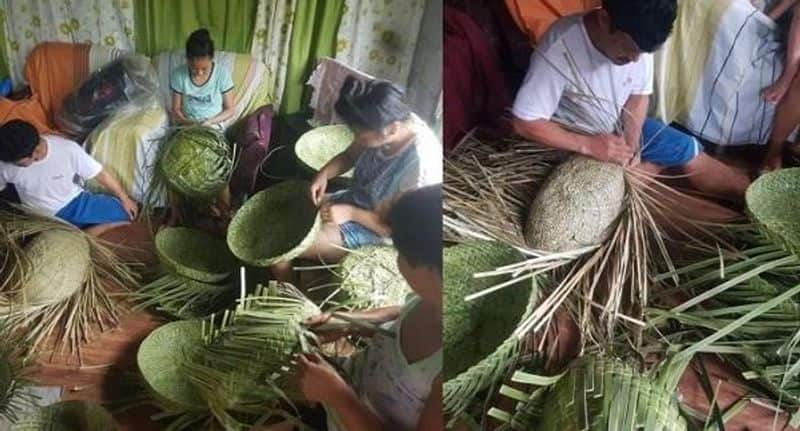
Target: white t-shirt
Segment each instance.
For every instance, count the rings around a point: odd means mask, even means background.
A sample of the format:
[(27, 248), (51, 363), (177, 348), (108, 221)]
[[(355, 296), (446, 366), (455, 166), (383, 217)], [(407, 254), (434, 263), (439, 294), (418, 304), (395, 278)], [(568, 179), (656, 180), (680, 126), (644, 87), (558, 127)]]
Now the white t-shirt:
[(552, 25), (533, 54), (527, 74), (517, 95), (512, 112), (517, 118), (528, 121), (543, 119), (563, 122), (578, 127), (588, 133), (612, 133), (624, 106), (631, 95), (650, 95), (653, 90), (653, 60), (650, 54), (642, 54), (637, 61), (623, 65), (616, 65), (595, 47), (590, 39), (583, 21), (584, 13), (563, 18)]
[(54, 215), (80, 194), (83, 190), (81, 183), (94, 177), (102, 171), (102, 166), (82, 149), (77, 143), (54, 135), (43, 135), (42, 138), (46, 141), (48, 149), (45, 158), (27, 167), (20, 167), (14, 164), (0, 162), (0, 190), (4, 189), (8, 183), (14, 184), (23, 204), (32, 208), (37, 209), (48, 215)]

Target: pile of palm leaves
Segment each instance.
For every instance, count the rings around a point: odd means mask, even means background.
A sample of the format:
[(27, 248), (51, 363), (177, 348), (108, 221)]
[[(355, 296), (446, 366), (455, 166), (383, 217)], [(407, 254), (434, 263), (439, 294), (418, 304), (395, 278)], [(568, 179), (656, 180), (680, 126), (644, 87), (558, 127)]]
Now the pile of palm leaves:
[(34, 412), (14, 423), (9, 431), (78, 431), (115, 431), (117, 428), (110, 413), (101, 406), (88, 402), (72, 400), (56, 403), (48, 406), (35, 409)]
[(8, 330), (22, 335), (24, 343), (34, 352), (42, 350), (46, 343), (52, 341), (55, 347), (80, 355), (80, 344), (88, 339), (95, 329), (104, 330), (116, 325), (122, 306), (112, 298), (114, 290), (123, 293), (139, 285), (130, 265), (121, 261), (107, 244), (66, 223), (46, 217), (16, 212), (0, 212), (0, 254), (2, 258), (0, 290), (0, 313)]
[(393, 247), (379, 246), (366, 246), (358, 249), (349, 251), (339, 264), (337, 272), (340, 279), (339, 287), (334, 294), (338, 302), (351, 309), (362, 310), (403, 304), (412, 290), (400, 272), (397, 263), (398, 252)]
[(24, 377), (28, 361), (24, 357), (25, 349), (11, 333), (7, 332), (4, 327), (0, 327), (0, 338), (2, 342), (0, 346), (0, 418), (12, 423), (18, 421), (20, 412), (33, 405), (34, 397), (24, 392), (24, 388), (30, 384)]
[[(647, 321), (672, 345), (689, 346), (685, 351), (715, 353), (736, 367), (749, 385), (749, 398), (780, 412), (790, 412), (792, 426), (800, 426), (800, 360), (798, 356), (800, 309), (800, 247), (800, 169), (785, 169), (759, 177), (747, 191), (747, 204), (752, 224), (727, 226), (727, 233), (736, 246), (736, 252), (713, 248), (695, 250), (692, 262), (662, 275), (656, 279), (681, 277), (679, 288), (668, 290), (654, 300)], [(685, 299), (679, 303), (672, 298), (677, 296)]]
[(319, 308), (289, 284), (274, 284), (259, 294), (242, 299), (236, 310), (201, 321), (186, 321), (170, 323), (154, 331), (142, 344), (138, 353), (138, 363), (153, 400), (165, 412), (159, 416), (171, 418), (170, 430), (195, 429), (216, 426), (229, 431), (243, 430), (270, 418), (282, 417), (291, 420), (292, 414), (284, 408), (300, 397), (290, 378), (295, 355), (315, 350), (315, 336), (300, 324), (303, 320), (320, 312)]
[(235, 256), (244, 262), (256, 266), (268, 266), (275, 263), (289, 261), (299, 256), (312, 245), (321, 226), (321, 220), (316, 207), (311, 200), (309, 192), (310, 182), (298, 180), (289, 180), (268, 188), (256, 194), (241, 207), (229, 225), (227, 236), (228, 246)]
[(233, 274), (237, 266), (237, 260), (228, 249), (224, 240), (215, 238), (201, 231), (181, 227), (161, 229), (156, 235), (155, 244), (162, 268), (160, 276), (134, 293), (134, 298), (140, 301), (140, 307), (154, 307), (174, 317), (188, 319), (205, 317), (232, 305), (237, 294)]
[[(320, 170), (323, 166), (336, 156), (347, 149), (349, 145), (353, 142), (354, 136), (351, 130), (346, 125), (331, 125), (314, 128), (302, 135), (295, 145), (295, 154), (301, 165), (308, 173), (314, 174)], [(342, 177), (347, 178), (351, 178), (353, 174), (352, 170), (343, 174)]]

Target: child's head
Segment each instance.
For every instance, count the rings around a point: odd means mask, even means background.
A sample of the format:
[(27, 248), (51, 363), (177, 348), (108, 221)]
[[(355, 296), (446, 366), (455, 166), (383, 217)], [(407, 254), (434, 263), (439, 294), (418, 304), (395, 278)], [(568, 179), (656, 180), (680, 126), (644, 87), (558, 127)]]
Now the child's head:
[(336, 112), (353, 131), (356, 135), (356, 140), (368, 146), (379, 146), (391, 141), (403, 132), (405, 122), (411, 117), (411, 112), (408, 106), (402, 101), (403, 95), (402, 91), (388, 81), (377, 80), (365, 82), (360, 81), (352, 76), (348, 76), (345, 81), (340, 91), (339, 97), (335, 105)]
[(20, 120), (12, 120), (0, 127), (0, 158), (3, 162), (12, 163), (22, 167), (30, 166), (33, 163), (42, 159), (46, 153), (45, 145), (43, 145), (38, 132), (30, 123)]
[(442, 189), (440, 185), (426, 187), (405, 193), (394, 203), (388, 214), (388, 220), (391, 227), (393, 244), (398, 251), (398, 268), (415, 293), (428, 302), (441, 303), (442, 285)]
[(653, 52), (665, 42), (672, 30), (677, 14), (677, 0), (603, 0), (603, 7), (599, 13), (602, 33), (596, 43), (604, 54), (617, 64), (624, 64), (636, 61), (642, 52)]
[(207, 29), (199, 29), (191, 33), (186, 43), (186, 55), (187, 63), (190, 73), (193, 78), (203, 78), (208, 76), (212, 72), (214, 53), (214, 43)]

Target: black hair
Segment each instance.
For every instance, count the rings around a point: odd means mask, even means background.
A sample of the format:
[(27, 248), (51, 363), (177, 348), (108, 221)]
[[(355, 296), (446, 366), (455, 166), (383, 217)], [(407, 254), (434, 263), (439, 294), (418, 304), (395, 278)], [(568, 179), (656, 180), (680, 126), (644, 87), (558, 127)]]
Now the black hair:
[(421, 266), (435, 269), (438, 273), (442, 273), (442, 185), (433, 185), (404, 193), (392, 206), (389, 212), (388, 217), (393, 242), (400, 255), (404, 257), (410, 265), (416, 267)]
[(190, 59), (205, 57), (214, 57), (214, 43), (208, 30), (203, 28), (204, 29), (198, 29), (191, 33), (186, 43), (186, 57)]
[(348, 76), (342, 85), (338, 99), (335, 105), (336, 112), (344, 121), (347, 125), (358, 130), (365, 130), (382, 132), (387, 126), (396, 121), (404, 121), (410, 118), (411, 113), (410, 108), (403, 102), (403, 91), (388, 81), (380, 80), (362, 81), (352, 76)]
[(677, 0), (603, 0), (603, 7), (610, 16), (612, 27), (629, 35), (643, 52), (652, 52), (659, 48), (666, 40), (672, 31), (677, 15)]
[(22, 120), (12, 120), (0, 127), (0, 159), (4, 162), (13, 163), (30, 156), (39, 143), (39, 132), (29, 123)]

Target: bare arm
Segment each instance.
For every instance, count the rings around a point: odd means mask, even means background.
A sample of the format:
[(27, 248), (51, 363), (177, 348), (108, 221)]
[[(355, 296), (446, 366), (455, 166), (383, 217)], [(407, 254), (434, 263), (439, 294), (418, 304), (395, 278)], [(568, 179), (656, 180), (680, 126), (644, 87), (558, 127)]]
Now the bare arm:
[(220, 123), (225, 121), (232, 117), (235, 113), (233, 90), (223, 93), (223, 111), (219, 114), (215, 116), (204, 121), (204, 125), (208, 126)]
[(768, 12), (768, 16), (774, 20), (776, 20), (779, 18), (798, 2), (798, 0), (781, 0), (775, 4), (772, 9)]
[(362, 150), (361, 146), (354, 142), (349, 145), (347, 149), (333, 158), (324, 165), (317, 175), (318, 176), (323, 176), (327, 179), (338, 177), (354, 167), (355, 161)]
[(118, 198), (119, 198), (124, 208), (129, 215), (131, 219), (135, 219), (138, 212), (138, 206), (126, 193), (116, 178), (104, 169), (94, 178), (100, 185), (109, 191)]
[(173, 91), (172, 96), (172, 102), (171, 115), (175, 123), (183, 125), (193, 123), (184, 114), (182, 110), (182, 95), (179, 93)]
[(638, 151), (642, 145), (641, 140), (642, 129), (645, 121), (649, 104), (649, 96), (645, 95), (631, 95), (625, 103), (622, 114), (622, 121), (624, 129), (625, 141), (634, 151)]

